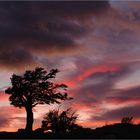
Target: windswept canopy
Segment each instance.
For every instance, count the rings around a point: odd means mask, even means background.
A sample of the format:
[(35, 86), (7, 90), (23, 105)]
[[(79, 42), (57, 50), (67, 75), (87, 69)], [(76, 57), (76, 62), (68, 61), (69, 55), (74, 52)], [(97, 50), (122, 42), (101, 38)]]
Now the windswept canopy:
[(29, 104), (33, 106), (32, 107), (36, 106), (38, 104), (45, 104), (56, 103), (60, 103), (60, 100), (63, 100), (68, 99), (66, 91), (67, 90), (67, 86), (63, 84), (55, 84), (50, 80), (54, 78), (55, 78), (56, 74), (58, 71), (57, 69), (53, 69), (48, 73), (43, 69), (45, 68), (37, 68), (34, 70), (30, 71), (30, 70), (25, 72), (25, 74), (21, 76), (13, 74), (12, 78), (11, 79), (12, 87), (9, 87), (6, 91), (6, 93), (11, 95), (9, 99), (11, 102), (11, 104), (17, 107), (25, 107)]

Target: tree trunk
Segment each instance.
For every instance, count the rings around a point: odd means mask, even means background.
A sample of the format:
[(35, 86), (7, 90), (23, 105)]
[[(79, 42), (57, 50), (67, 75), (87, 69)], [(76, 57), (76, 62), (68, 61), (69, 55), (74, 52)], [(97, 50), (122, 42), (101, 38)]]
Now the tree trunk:
[(33, 124), (33, 116), (32, 107), (27, 107), (25, 108), (26, 110), (27, 115), (26, 122), (26, 126), (25, 130), (27, 133), (31, 133), (33, 129), (32, 130)]

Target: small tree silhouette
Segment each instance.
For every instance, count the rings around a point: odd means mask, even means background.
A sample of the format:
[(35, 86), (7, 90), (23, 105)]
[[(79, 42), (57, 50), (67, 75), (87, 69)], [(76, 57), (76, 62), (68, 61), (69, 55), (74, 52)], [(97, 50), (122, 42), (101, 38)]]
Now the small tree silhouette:
[(123, 117), (121, 121), (122, 124), (132, 124), (133, 123), (132, 119), (133, 121), (133, 117)]
[(54, 133), (61, 133), (59, 132), (63, 133), (70, 132), (75, 129), (78, 128), (78, 124), (77, 126), (76, 122), (78, 115), (70, 109), (65, 110), (67, 111), (62, 111), (60, 114), (59, 110), (55, 110), (48, 112), (45, 116), (43, 121), (42, 122), (42, 126), (41, 126), (44, 131), (46, 130), (50, 130)]
[(51, 81), (50, 80), (54, 78), (58, 72), (58, 70), (57, 69), (53, 69), (48, 73), (43, 69), (45, 68), (36, 68), (35, 70), (31, 70), (25, 71), (26, 72), (22, 75), (21, 76), (13, 74), (12, 78), (11, 79), (12, 86), (5, 90), (5, 93), (10, 94), (9, 101), (10, 99), (11, 104), (15, 106), (16, 107), (20, 107), (18, 108), (24, 107), (27, 113), (27, 121), (25, 130), (28, 132), (32, 132), (33, 120), (33, 110), (32, 112), (33, 107), (34, 107), (39, 104), (47, 104), (60, 103), (61, 100), (71, 99), (72, 98), (68, 98), (66, 91), (67, 90), (67, 86), (63, 84), (55, 84)]

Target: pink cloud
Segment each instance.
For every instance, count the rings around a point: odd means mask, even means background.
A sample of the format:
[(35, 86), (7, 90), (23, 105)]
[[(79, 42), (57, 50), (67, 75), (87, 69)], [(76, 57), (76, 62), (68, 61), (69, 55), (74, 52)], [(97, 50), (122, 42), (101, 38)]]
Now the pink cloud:
[(7, 93), (6, 95), (4, 91), (0, 91), (0, 99), (3, 103), (4, 100), (5, 102), (8, 101), (9, 95)]

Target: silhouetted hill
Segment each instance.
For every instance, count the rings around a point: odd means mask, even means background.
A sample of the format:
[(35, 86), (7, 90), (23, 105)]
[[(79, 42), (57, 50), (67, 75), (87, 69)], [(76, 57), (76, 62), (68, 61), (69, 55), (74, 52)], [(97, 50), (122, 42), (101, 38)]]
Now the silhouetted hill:
[(100, 139), (104, 138), (113, 139), (135, 139), (140, 138), (140, 125), (128, 124), (115, 124), (111, 125), (107, 125), (99, 128), (93, 129), (95, 130), (88, 128), (84, 128), (80, 127), (76, 130), (70, 133), (59, 133), (55, 134), (50, 132), (48, 133), (42, 133), (44, 132), (39, 129), (36, 130), (32, 133), (27, 135), (24, 131), (20, 130), (19, 132), (0, 132), (0, 138), (3, 139), (20, 139), (18, 138), (27, 139), (34, 139), (32, 138), (39, 139), (64, 139), (62, 138), (69, 139), (67, 138), (76, 139)]
[(97, 133), (103, 138), (128, 138), (126, 139), (131, 138), (129, 139), (134, 138), (140, 138), (140, 125), (129, 124), (125, 124), (117, 123), (119, 124), (107, 125), (100, 128), (96, 128), (94, 131), (97, 135)]

